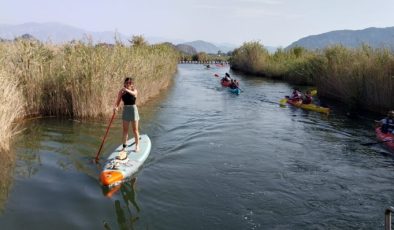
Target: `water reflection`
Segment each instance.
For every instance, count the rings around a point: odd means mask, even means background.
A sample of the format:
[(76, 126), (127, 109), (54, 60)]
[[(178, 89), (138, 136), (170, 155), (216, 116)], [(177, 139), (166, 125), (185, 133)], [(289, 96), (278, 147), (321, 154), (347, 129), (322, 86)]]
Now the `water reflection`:
[[(136, 197), (135, 188), (136, 178), (133, 178), (129, 181), (121, 184), (112, 188), (103, 187), (103, 194), (108, 197), (116, 196), (116, 194), (120, 189), (120, 194), (122, 199), (116, 199), (114, 203), (115, 211), (117, 219), (118, 227), (113, 229), (124, 229), (126, 230), (133, 229), (136, 222), (139, 218), (138, 213), (140, 212), (140, 208), (136, 201)], [(108, 223), (104, 221), (104, 229), (112, 229)]]
[(0, 152), (0, 204), (0, 213), (4, 212), (4, 207), (7, 200), (10, 189), (11, 189), (13, 173), (15, 166), (15, 164), (13, 158), (9, 155), (14, 153), (4, 152)]

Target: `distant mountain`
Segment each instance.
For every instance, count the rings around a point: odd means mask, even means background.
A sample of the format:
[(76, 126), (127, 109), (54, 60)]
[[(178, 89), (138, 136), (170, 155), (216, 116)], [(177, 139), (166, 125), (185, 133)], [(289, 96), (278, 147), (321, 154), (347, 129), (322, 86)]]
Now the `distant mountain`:
[(50, 41), (54, 43), (61, 43), (68, 42), (74, 40), (85, 40), (88, 38), (93, 40), (93, 42), (97, 42), (114, 43), (115, 39), (115, 35), (118, 36), (118, 39), (125, 42), (132, 36), (128, 37), (115, 31), (99, 32), (93, 32), (62, 24), (58, 23), (24, 23), (26, 24), (14, 25), (0, 25), (0, 37), (4, 39), (13, 39), (20, 36), (24, 34), (29, 34), (41, 41)]
[(193, 55), (197, 54), (197, 53), (196, 49), (192, 46), (184, 44), (179, 44), (175, 46), (176, 49), (182, 53), (189, 55)]
[[(27, 23), (16, 25), (0, 25), (0, 38), (7, 40), (12, 40), (25, 34), (29, 34), (39, 40), (44, 42), (49, 41), (55, 43), (63, 43), (75, 40), (85, 40), (90, 39), (95, 43), (115, 43), (115, 35), (119, 41), (127, 43), (129, 39), (131, 39), (132, 35), (125, 35), (121, 33), (117, 33), (116, 31), (96, 32), (89, 31), (75, 27), (59, 23), (52, 23)], [(191, 46), (198, 52), (214, 53), (215, 54), (219, 51), (226, 53), (235, 49), (237, 46), (232, 44), (226, 43), (215, 44), (203, 41), (186, 42), (185, 40), (177, 39), (171, 39), (160, 37), (151, 37), (143, 36), (149, 44), (154, 44), (168, 42), (174, 44)], [(187, 52), (194, 52), (189, 47)]]
[(203, 52), (211, 54), (217, 54), (220, 49), (220, 48), (213, 44), (205, 41), (199, 40), (190, 42), (182, 43), (182, 45), (187, 45), (191, 46), (195, 48), (197, 52)]
[(237, 45), (229, 43), (212, 43), (219, 48), (221, 52), (226, 53), (232, 51), (240, 46), (238, 45)]
[[(115, 31), (95, 32), (90, 31), (67, 25), (64, 24), (51, 22), (52, 23), (27, 23), (16, 25), (10, 25), (0, 24), (0, 38), (8, 40), (13, 40), (14, 38), (22, 36), (24, 34), (29, 34), (41, 41), (45, 42), (50, 41), (54, 43), (63, 43), (68, 42), (74, 40), (84, 40), (91, 39), (95, 43), (115, 43), (115, 35), (121, 42), (127, 43), (131, 39), (132, 35), (126, 35)], [(185, 42), (184, 40), (176, 39), (168, 39), (160, 37), (149, 37), (143, 36), (149, 44), (155, 44), (159, 43), (170, 42), (175, 44), (178, 43)]]
[(276, 52), (278, 48), (279, 48), (281, 47), (268, 46), (264, 46), (264, 48), (266, 48), (270, 54), (272, 54)]
[(372, 27), (367, 29), (359, 30), (343, 30), (333, 31), (317, 35), (308, 36), (297, 41), (286, 47), (286, 49), (298, 46), (304, 47), (308, 49), (322, 49), (328, 46), (336, 44), (341, 44), (346, 47), (354, 48), (358, 47), (363, 44), (366, 44), (374, 48), (388, 48), (394, 51), (394, 27), (380, 28), (376, 28)]

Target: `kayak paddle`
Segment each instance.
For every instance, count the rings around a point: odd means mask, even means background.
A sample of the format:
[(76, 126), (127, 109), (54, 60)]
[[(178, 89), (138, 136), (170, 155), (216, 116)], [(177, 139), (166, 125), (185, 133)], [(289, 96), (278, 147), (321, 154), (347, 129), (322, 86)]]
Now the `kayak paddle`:
[(387, 140), (379, 141), (367, 143), (361, 143), (361, 145), (365, 146), (369, 146), (373, 145), (387, 142), (394, 141), (393, 139), (389, 139)]
[(286, 103), (288, 99), (286, 98), (284, 98), (279, 101), (280, 105), (286, 105)]
[(316, 96), (317, 94), (317, 90), (311, 90), (310, 93), (311, 91), (311, 96)]

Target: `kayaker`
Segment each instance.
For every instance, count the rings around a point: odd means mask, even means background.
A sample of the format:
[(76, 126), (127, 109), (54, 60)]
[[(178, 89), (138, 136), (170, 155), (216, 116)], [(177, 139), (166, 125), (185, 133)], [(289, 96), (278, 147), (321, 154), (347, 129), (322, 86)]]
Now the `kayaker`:
[(132, 130), (134, 135), (135, 141), (135, 152), (139, 152), (139, 116), (138, 109), (136, 105), (136, 101), (138, 94), (138, 92), (134, 85), (133, 78), (127, 77), (124, 81), (124, 87), (119, 91), (117, 99), (114, 108), (114, 112), (118, 111), (118, 109), (121, 99), (123, 102), (123, 112), (122, 116), (123, 124), (123, 137), (122, 139), (123, 143), (123, 147), (122, 152), (126, 147), (126, 143), (128, 139), (128, 133), (130, 124), (131, 122)]
[(310, 91), (308, 89), (305, 94), (303, 99), (302, 100), (302, 104), (311, 104), (312, 102), (312, 96)]
[(237, 89), (238, 87), (237, 81), (235, 80), (231, 80), (230, 86), (229, 84), (230, 89)]
[(302, 100), (302, 96), (300, 91), (296, 88), (294, 88), (292, 94), (292, 95), (289, 99), (293, 101), (297, 101)]
[(237, 88), (239, 88), (239, 83), (235, 78), (234, 81), (235, 85), (236, 83)]
[(394, 135), (394, 110), (392, 110), (388, 112), (387, 117), (384, 118), (379, 121), (376, 121), (378, 125), (380, 125), (382, 133), (393, 133)]

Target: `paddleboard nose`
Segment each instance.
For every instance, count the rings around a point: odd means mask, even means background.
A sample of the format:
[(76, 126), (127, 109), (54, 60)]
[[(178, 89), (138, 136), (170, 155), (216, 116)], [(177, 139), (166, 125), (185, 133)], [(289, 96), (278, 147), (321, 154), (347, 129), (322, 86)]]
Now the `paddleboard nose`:
[(100, 179), (102, 183), (102, 184), (106, 186), (111, 185), (115, 183), (121, 182), (123, 179), (123, 174), (121, 172), (117, 171), (103, 171), (100, 175)]

